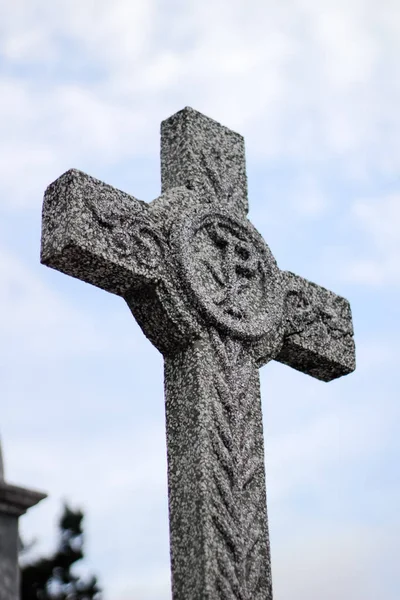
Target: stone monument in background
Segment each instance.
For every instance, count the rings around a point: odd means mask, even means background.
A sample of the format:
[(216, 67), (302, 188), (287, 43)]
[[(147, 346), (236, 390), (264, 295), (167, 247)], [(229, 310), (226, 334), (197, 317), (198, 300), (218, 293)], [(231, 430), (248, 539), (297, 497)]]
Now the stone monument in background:
[(0, 600), (19, 600), (20, 596), (20, 588), (18, 554), (19, 539), (18, 530), (18, 519), (30, 508), (46, 497), (46, 494), (11, 485), (5, 482), (4, 475), (4, 469), (0, 442)]
[(46, 189), (43, 210), (41, 263), (123, 297), (147, 337), (164, 355), (170, 532), (173, 600), (272, 600), (272, 587), (266, 502), (264, 452), (258, 368), (275, 359), (325, 382), (354, 371), (355, 353), (350, 305), (345, 299), (290, 272), (281, 272), (267, 244), (246, 217), (248, 209), (244, 138), (189, 107), (161, 123), (161, 196), (148, 204), (76, 170), (68, 171)]

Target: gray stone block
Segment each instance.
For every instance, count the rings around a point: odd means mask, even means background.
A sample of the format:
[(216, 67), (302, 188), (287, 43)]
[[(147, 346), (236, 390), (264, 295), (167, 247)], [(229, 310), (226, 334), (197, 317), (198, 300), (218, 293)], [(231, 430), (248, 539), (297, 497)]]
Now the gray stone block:
[(161, 123), (161, 169), (162, 193), (172, 188), (183, 187), (194, 191), (202, 197), (205, 203), (230, 204), (231, 211), (233, 206), (241, 213), (245, 215), (248, 211), (247, 182), (245, 158), (244, 138), (239, 134), (230, 130), (212, 119), (190, 108), (187, 107)]
[(346, 299), (335, 294), (318, 285), (289, 272), (285, 272), (283, 280), (286, 287), (285, 298), (285, 311), (284, 315), (285, 331), (282, 349), (277, 356), (276, 360), (323, 381), (327, 382), (350, 373), (355, 370), (355, 347), (350, 304)]

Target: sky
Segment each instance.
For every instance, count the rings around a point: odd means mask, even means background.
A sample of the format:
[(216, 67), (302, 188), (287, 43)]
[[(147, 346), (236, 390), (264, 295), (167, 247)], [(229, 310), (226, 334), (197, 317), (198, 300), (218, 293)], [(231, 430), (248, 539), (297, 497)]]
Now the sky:
[(48, 497), (19, 521), (24, 541), (37, 540), (32, 557), (53, 551), (63, 500), (85, 512), (85, 562), (76, 572), (97, 574), (106, 600), (171, 600), (170, 581), (167, 474), (162, 357), (142, 333), (122, 299), (40, 265), (41, 208), (45, 188), (69, 168), (76, 168), (148, 202), (160, 195), (160, 122), (188, 105), (245, 136), (250, 212), (248, 216), (267, 242), (279, 265), (350, 299), (353, 314), (357, 361), (355, 373), (326, 384), (273, 361), (260, 370), (265, 443), (268, 505), (275, 600), (398, 600), (400, 516), (398, 371), (400, 253), (400, 6), (398, 0), (166, 0), (56, 0), (0, 0), (0, 426), (7, 481), (47, 492)]

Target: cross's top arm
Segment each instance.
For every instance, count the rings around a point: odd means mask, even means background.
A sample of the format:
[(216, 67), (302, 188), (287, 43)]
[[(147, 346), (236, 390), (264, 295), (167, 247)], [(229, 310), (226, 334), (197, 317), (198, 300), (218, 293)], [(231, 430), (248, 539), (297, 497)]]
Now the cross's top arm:
[(190, 107), (186, 107), (161, 123), (161, 169), (162, 193), (172, 188), (184, 186), (200, 195), (202, 203), (225, 207), (243, 216), (248, 213), (248, 201), (244, 137)]

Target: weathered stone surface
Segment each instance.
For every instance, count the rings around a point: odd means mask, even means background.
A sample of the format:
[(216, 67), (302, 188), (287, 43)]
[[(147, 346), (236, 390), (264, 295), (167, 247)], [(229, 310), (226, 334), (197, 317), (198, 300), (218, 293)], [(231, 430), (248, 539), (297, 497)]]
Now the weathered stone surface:
[(350, 304), (346, 299), (331, 292), (290, 272), (283, 272), (283, 278), (285, 289), (285, 307), (284, 324), (285, 334), (282, 348), (276, 359), (281, 362), (323, 381), (327, 382), (344, 375), (351, 373), (355, 368), (355, 347)]
[(196, 341), (183, 351), (167, 358), (165, 364), (165, 378), (170, 528), (173, 598), (222, 598), (262, 600), (272, 597), (269, 541), (267, 519), (262, 421), (258, 370), (253, 362), (247, 345), (238, 340), (229, 339), (211, 327), (207, 335)]
[(182, 186), (197, 193), (205, 204), (228, 205), (243, 215), (248, 213), (247, 181), (245, 165), (245, 153), (243, 137), (193, 109), (188, 107), (163, 121), (161, 127), (161, 168), (162, 192)]
[(141, 272), (140, 265), (140, 256), (145, 253), (144, 245), (135, 245), (137, 230), (138, 234), (141, 227), (153, 227), (146, 220), (148, 209), (146, 204), (77, 170), (72, 169), (53, 182), (46, 191), (43, 209), (41, 262), (51, 267), (116, 294), (122, 294), (130, 287), (133, 276), (131, 272), (134, 254), (137, 253), (139, 259), (134, 263), (138, 276)]
[(4, 477), (4, 469), (0, 444), (0, 600), (19, 600), (19, 578), (18, 555), (18, 518), (22, 515), (30, 508), (46, 497), (46, 494), (11, 485), (5, 482)]
[(124, 297), (145, 334), (165, 356), (165, 379), (172, 580), (173, 600), (272, 600), (272, 591), (266, 504), (264, 454), (258, 368), (273, 358), (325, 381), (350, 372), (355, 367), (350, 308), (347, 301), (293, 274), (280, 271), (269, 248), (246, 217), (248, 207), (243, 137), (188, 107), (162, 123), (162, 195), (148, 205), (75, 170), (67, 172), (46, 190), (43, 210), (42, 263)]

